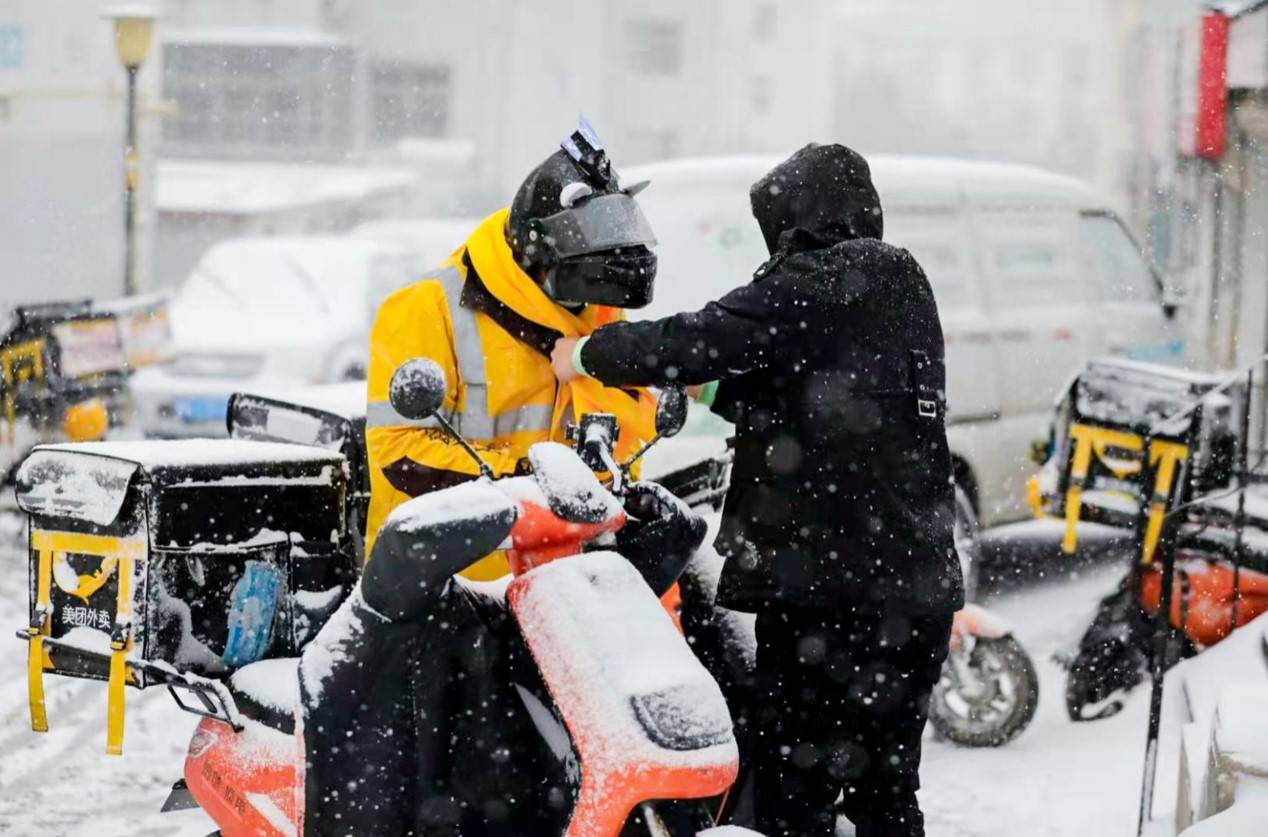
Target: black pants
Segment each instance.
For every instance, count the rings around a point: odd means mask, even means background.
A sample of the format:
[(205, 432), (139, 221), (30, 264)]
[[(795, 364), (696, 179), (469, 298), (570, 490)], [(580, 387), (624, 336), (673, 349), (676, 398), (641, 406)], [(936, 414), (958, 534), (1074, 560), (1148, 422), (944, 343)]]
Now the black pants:
[(911, 616), (873, 612), (822, 613), (776, 610), (757, 616), (756, 705), (752, 708), (754, 728), (750, 756), (755, 777), (755, 811), (758, 829), (771, 837), (833, 837), (838, 810), (856, 826), (858, 837), (923, 837), (923, 818), (916, 798), (922, 734), (927, 718), (929, 697), (948, 651), (951, 614)]

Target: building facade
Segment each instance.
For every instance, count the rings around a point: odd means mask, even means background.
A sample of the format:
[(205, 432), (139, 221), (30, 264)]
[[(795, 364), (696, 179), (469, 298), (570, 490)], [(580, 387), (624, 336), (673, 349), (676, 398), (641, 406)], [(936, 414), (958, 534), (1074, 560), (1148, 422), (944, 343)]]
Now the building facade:
[(224, 0), (215, 4), (170, 0), (167, 7), (164, 92), (179, 112), (164, 125), (164, 155), (327, 160), (351, 155), (384, 159), (399, 143), (420, 138), (470, 141), (474, 152), (469, 186), (488, 206), (504, 200), (526, 171), (554, 149), (584, 111), (620, 161), (630, 164), (677, 156), (786, 148), (829, 133), (832, 76), (828, 71), (834, 5), (828, 0), (717, 0), (677, 1), (475, 0), (461, 4), (385, 0), (371, 4), (320, 0)]
[[(115, 51), (111, 22), (101, 17), (101, 5), (93, 0), (0, 0), (0, 271), (0, 311), (19, 303), (53, 299), (122, 296), (124, 289), (124, 198), (125, 72)], [(152, 162), (158, 136), (160, 57), (153, 47), (139, 77), (141, 169), (139, 183), (139, 272), (143, 277), (150, 262), (154, 218)]]
[(1019, 3), (1014, 0), (851, 0), (841, 4), (835, 47), (837, 85), (832, 127), (835, 136), (866, 151), (941, 155), (1032, 164), (1090, 181), (1121, 205), (1128, 199), (1134, 148), (1126, 119), (1130, 63), (1125, 60), (1138, 0), (1070, 0), (1060, 3)]

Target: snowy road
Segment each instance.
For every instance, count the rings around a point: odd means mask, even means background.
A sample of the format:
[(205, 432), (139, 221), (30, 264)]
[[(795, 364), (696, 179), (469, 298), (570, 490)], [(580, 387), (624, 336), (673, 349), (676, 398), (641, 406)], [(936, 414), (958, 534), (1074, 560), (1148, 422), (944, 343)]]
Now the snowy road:
[(1114, 564), (1002, 595), (986, 604), (1009, 621), (1035, 663), (1040, 679), (1040, 703), (1033, 723), (1023, 734), (1003, 748), (971, 750), (926, 739), (920, 796), (931, 837), (1093, 837), (1135, 834), (1148, 707), (1148, 689), (1135, 689), (1121, 714), (1099, 722), (1075, 724), (1068, 720), (1063, 700), (1065, 672), (1051, 660), (1053, 652), (1066, 646), (1089, 623), (1095, 602), (1117, 585), (1123, 566)]
[[(1041, 680), (1041, 703), (1033, 726), (1007, 747), (997, 750), (968, 750), (927, 741), (922, 797), (932, 837), (1079, 837), (1128, 834), (1134, 831), (1147, 695), (1138, 690), (1124, 714), (1096, 724), (1072, 725), (1066, 718), (1061, 697), (1062, 673), (1048, 658), (1087, 617), (1096, 598), (1113, 586), (1119, 571), (1111, 566), (1072, 579), (1005, 594), (990, 604), (1012, 622), (1037, 664)], [(105, 684), (49, 677), (47, 683), (51, 732), (40, 736), (29, 731), (25, 685), (25, 648), (11, 633), (25, 622), (26, 573), (20, 551), (8, 547), (0, 556), (0, 834), (12, 837), (67, 835), (82, 837), (204, 835), (213, 830), (199, 812), (163, 816), (156, 813), (174, 779), (179, 777), (184, 750), (196, 719), (177, 710), (165, 691), (130, 692), (124, 757), (105, 756)]]
[(105, 755), (106, 684), (51, 676), (45, 679), (50, 731), (41, 735), (30, 731), (26, 686), (26, 651), (13, 632), (25, 625), (27, 577), (23, 553), (7, 542), (0, 554), (0, 832), (7, 837), (62, 837), (112, 837), (125, 834), (140, 837), (206, 835), (214, 829), (200, 811), (163, 815), (157, 813), (172, 784), (179, 777), (185, 748), (197, 719), (178, 710), (165, 690), (128, 691), (127, 722), (123, 757)]

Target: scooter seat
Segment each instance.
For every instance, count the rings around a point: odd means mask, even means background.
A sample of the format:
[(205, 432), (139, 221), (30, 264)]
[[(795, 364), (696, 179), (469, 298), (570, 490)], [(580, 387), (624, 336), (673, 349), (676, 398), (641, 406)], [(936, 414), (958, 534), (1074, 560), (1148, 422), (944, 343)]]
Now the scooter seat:
[(300, 704), (298, 669), (299, 657), (263, 660), (241, 667), (230, 676), (228, 686), (240, 713), (248, 719), (256, 721), (286, 734), (293, 734), (295, 729), (295, 714)]

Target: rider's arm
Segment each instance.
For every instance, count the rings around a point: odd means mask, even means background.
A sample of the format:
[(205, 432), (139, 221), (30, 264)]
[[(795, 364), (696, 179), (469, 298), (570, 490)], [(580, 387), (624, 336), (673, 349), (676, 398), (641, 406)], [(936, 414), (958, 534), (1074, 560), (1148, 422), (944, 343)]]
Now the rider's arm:
[(407, 621), (424, 618), (431, 612), (431, 600), (438, 596), (450, 579), (480, 558), (499, 548), (509, 535), (517, 516), (517, 506), (494, 485), (485, 481), (474, 481), (448, 490), (419, 497), (400, 505), (389, 515), (380, 532), (361, 580), (361, 592), (367, 605), (390, 621)]
[(797, 265), (786, 262), (768, 276), (732, 291), (701, 309), (652, 321), (616, 323), (599, 328), (575, 349), (574, 367), (610, 386), (640, 386), (676, 383), (692, 385), (728, 378), (768, 366), (783, 347), (817, 331), (828, 306), (815, 299), (817, 288), (799, 286), (801, 281), (814, 281), (801, 275)]

